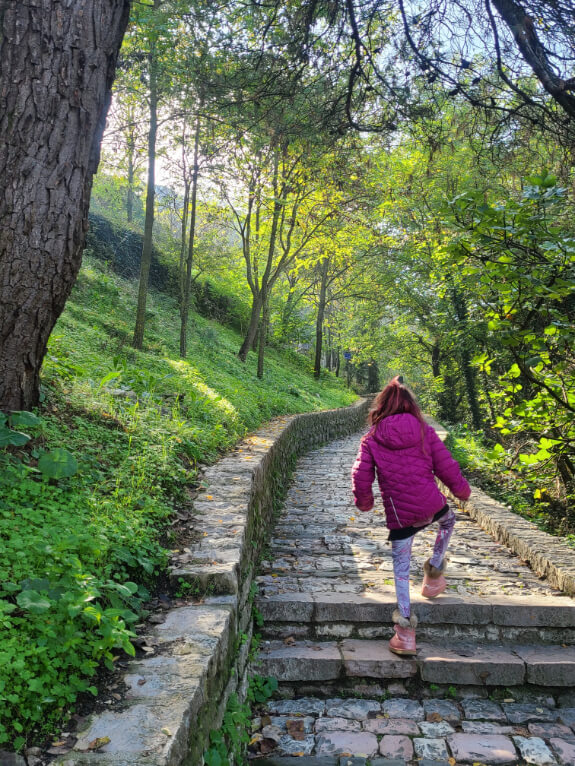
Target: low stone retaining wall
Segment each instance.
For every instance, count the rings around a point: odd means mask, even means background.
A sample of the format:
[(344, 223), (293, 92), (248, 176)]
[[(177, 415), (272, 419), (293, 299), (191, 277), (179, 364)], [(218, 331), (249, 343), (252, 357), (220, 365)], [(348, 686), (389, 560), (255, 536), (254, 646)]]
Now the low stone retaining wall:
[(560, 539), (541, 530), (534, 524), (509, 510), (480, 490), (474, 487), (466, 509), (467, 513), (499, 542), (503, 543), (530, 565), (536, 573), (542, 577), (546, 577), (550, 584), (571, 596), (575, 596), (575, 550)]
[(338, 437), (360, 430), (365, 423), (370, 399), (363, 399), (350, 407), (277, 419), (244, 440), (234, 452), (206, 470), (204, 476), (205, 492), (196, 500), (192, 533), (200, 538), (175, 556), (169, 573), (183, 591), (198, 597), (199, 603), (169, 610), (143, 635), (145, 655), (129, 663), (122, 680), (127, 692), (121, 702), (110, 701), (110, 709), (91, 717), (79, 734), (74, 749), (54, 761), (61, 766), (200, 766), (210, 730), (219, 727), (230, 694), (245, 695), (252, 626), (253, 578), (262, 547), (273, 524), (274, 510), (298, 455)]
[[(503, 543), (530, 565), (535, 572), (542, 577), (546, 577), (550, 584), (571, 596), (575, 596), (575, 549), (564, 542), (558, 537), (549, 534), (539, 529), (535, 524), (511, 511), (478, 488), (473, 487), (471, 497), (464, 509), (483, 529), (491, 534), (496, 541)], [(429, 417), (428, 419), (443, 440), (447, 437), (447, 432), (445, 428)], [(450, 494), (444, 486), (443, 490)]]

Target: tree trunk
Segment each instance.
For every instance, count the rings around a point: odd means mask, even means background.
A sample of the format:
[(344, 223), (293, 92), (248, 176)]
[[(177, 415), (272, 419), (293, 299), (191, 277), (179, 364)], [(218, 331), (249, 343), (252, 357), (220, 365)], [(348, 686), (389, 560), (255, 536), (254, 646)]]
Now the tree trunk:
[(471, 354), (465, 349), (462, 354), (462, 366), (468, 403), (471, 414), (473, 427), (477, 431), (481, 430), (482, 426), (482, 419), (477, 394), (475, 371), (471, 363)]
[(134, 162), (135, 148), (134, 127), (130, 126), (127, 141), (127, 157), (128, 161), (127, 174), (127, 181), (126, 208), (127, 222), (132, 224), (133, 218), (134, 184), (135, 174)]
[(190, 189), (190, 181), (186, 177), (184, 180), (184, 190), (182, 210), (182, 219), (180, 243), (179, 274), (180, 300), (183, 301), (185, 278), (186, 249), (187, 241), (187, 229)]
[(261, 379), (263, 378), (264, 370), (264, 365), (265, 347), (266, 343), (269, 319), (269, 301), (265, 299), (262, 308), (262, 315), (260, 327), (260, 332), (258, 352), (257, 378)]
[(186, 263), (186, 269), (183, 287), (180, 312), (181, 321), (180, 332), (180, 357), (185, 360), (187, 353), (187, 329), (189, 313), (191, 282), (195, 236), (197, 205), (197, 194), (199, 171), (199, 141), (200, 121), (199, 116), (196, 119), (195, 130), (193, 164), (191, 192), (191, 203), (190, 222), (188, 246), (188, 255)]
[(327, 279), (329, 267), (329, 259), (325, 258), (322, 263), (320, 272), (321, 276), (320, 289), (318, 304), (318, 309), (316, 321), (316, 342), (314, 368), (314, 378), (319, 379), (321, 372), (321, 362), (323, 339), (323, 324), (326, 304), (327, 284)]
[(85, 238), (92, 178), (97, 168), (117, 56), (129, 16), (129, 0), (77, 0), (64, 6), (55, 0), (37, 0), (33, 3), (19, 0), (3, 0), (0, 12), (0, 225), (0, 411), (29, 410), (39, 402), (39, 373), (50, 333), (63, 308), (79, 271)]
[(468, 326), (468, 314), (467, 303), (464, 295), (458, 288), (453, 287), (451, 291), (452, 303), (458, 320), (461, 324), (460, 335), (462, 339), (461, 347), (459, 353), (461, 361), (461, 370), (464, 380), (466, 393), (473, 426), (475, 430), (480, 430), (482, 426), (482, 419), (477, 394), (475, 371), (471, 363), (471, 354), (468, 346), (474, 342), (469, 335)]
[(441, 376), (441, 368), (440, 364), (441, 360), (441, 353), (439, 343), (435, 338), (431, 351), (431, 358), (432, 374), (435, 379)]
[[(148, 56), (150, 89), (149, 108), (150, 121), (148, 137), (148, 166), (146, 199), (144, 233), (140, 271), (136, 320), (132, 345), (137, 349), (142, 349), (144, 336), (149, 276), (152, 256), (153, 242), (153, 231), (155, 212), (155, 174), (158, 95), (156, 42), (152, 36), (150, 43), (150, 50)], [(159, 0), (154, 0), (154, 9), (159, 7)]]
[(281, 321), (281, 336), (283, 341), (289, 340), (289, 324), (291, 320), (292, 313), (295, 296), (295, 290), (290, 289), (282, 310)]
[(340, 349), (339, 346), (335, 352), (336, 353), (335, 370), (335, 374), (336, 378), (339, 378), (340, 372)]
[(249, 325), (243, 342), (238, 353), (239, 359), (243, 362), (245, 362), (249, 351), (252, 348), (253, 342), (257, 332), (262, 306), (261, 291), (252, 297), (252, 305)]
[(331, 334), (330, 330), (328, 325), (327, 332), (327, 341), (326, 364), (326, 368), (330, 371), (332, 370), (333, 362), (333, 354)]

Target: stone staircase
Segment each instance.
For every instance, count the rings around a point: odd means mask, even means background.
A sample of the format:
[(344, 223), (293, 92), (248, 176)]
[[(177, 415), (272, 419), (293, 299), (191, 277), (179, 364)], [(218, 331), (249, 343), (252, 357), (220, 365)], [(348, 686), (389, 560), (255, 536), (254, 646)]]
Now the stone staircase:
[(363, 514), (353, 507), (348, 478), (360, 437), (356, 436), (334, 442), (300, 460), (259, 577), (256, 605), (263, 621), (260, 631), (263, 639), (257, 672), (279, 679), (279, 693), (254, 725), (253, 751), (263, 766), (327, 766), (358, 763), (383, 764), (575, 764), (575, 608), (572, 600), (537, 576), (526, 564), (483, 531), (467, 514), (460, 510), (449, 554), (448, 591), (433, 602), (417, 596), (424, 560), (429, 556), (436, 530), (424, 530), (415, 537), (412, 571), (413, 608), (419, 619), (417, 658), (400, 658), (387, 649), (395, 600), (390, 551), (380, 503), (373, 513)]

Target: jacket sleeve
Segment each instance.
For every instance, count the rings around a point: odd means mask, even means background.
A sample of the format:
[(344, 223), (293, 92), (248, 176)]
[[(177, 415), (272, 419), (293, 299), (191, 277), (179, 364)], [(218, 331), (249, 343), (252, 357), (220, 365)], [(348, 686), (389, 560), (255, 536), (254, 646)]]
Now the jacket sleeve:
[(359, 451), (352, 469), (352, 490), (356, 507), (362, 511), (369, 511), (373, 508), (374, 502), (372, 487), (375, 477), (375, 461), (365, 438), (361, 443)]
[(434, 473), (451, 491), (456, 497), (462, 500), (467, 500), (471, 493), (471, 489), (468, 483), (462, 474), (459, 465), (432, 427), (428, 427), (428, 432)]

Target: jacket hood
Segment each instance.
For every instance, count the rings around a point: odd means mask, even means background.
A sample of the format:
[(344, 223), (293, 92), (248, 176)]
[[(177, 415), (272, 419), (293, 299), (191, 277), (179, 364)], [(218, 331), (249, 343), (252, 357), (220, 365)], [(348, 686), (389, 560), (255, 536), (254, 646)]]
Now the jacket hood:
[(415, 416), (408, 413), (402, 413), (400, 414), (392, 415), (385, 418), (377, 424), (373, 438), (384, 447), (388, 449), (402, 449), (414, 446), (421, 443), (422, 435), (422, 428), (421, 423)]

